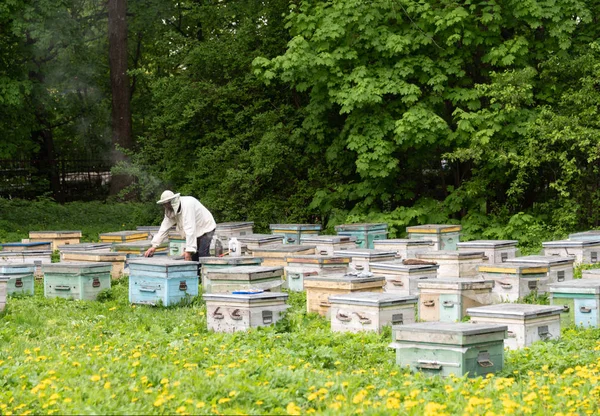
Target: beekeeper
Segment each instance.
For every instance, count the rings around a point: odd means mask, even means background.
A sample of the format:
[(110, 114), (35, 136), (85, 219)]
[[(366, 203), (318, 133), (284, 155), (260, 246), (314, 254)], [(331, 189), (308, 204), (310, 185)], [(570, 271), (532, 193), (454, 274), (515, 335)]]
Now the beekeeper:
[(164, 239), (168, 237), (169, 229), (175, 225), (177, 232), (185, 236), (185, 240), (184, 259), (198, 261), (198, 257), (206, 257), (210, 255), (210, 245), (216, 227), (216, 223), (210, 211), (201, 204), (196, 198), (189, 196), (180, 196), (180, 193), (175, 194), (169, 190), (165, 190), (161, 195), (160, 200), (156, 202), (164, 207), (165, 215), (159, 230), (154, 236), (152, 240), (152, 247), (145, 252), (145, 257), (150, 257), (154, 255), (156, 249)]

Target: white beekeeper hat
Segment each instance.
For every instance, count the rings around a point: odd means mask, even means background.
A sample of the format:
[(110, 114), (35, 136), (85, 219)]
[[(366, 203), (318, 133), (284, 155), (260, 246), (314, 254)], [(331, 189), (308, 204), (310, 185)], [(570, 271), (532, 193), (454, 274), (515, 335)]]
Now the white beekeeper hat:
[(169, 190), (165, 190), (161, 195), (160, 200), (156, 202), (158, 203), (156, 204), (164, 204), (171, 201), (171, 205), (176, 213), (179, 207), (179, 201), (180, 193), (174, 194), (173, 192)]

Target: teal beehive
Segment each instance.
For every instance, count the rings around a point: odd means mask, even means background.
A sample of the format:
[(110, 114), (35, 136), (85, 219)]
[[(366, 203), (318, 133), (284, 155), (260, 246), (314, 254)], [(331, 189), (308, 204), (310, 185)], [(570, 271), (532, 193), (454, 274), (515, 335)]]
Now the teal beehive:
[(301, 238), (305, 236), (315, 236), (319, 234), (321, 230), (321, 224), (270, 224), (270, 228), (273, 235), (281, 235), (283, 244), (301, 244)]
[(112, 267), (111, 263), (105, 262), (94, 263), (82, 262), (75, 262), (71, 263), (54, 263), (42, 265), (42, 270), (44, 277), (44, 293), (45, 297), (50, 298), (58, 297), (79, 300), (95, 300), (99, 292), (103, 290), (111, 288), (111, 271)]
[(600, 279), (578, 279), (576, 280), (549, 284), (550, 298), (552, 305), (558, 305), (563, 307), (563, 311), (561, 314), (561, 326), (565, 327), (574, 324), (578, 326), (597, 328), (600, 320)]
[(336, 233), (339, 235), (357, 237), (356, 244), (358, 248), (363, 248), (374, 249), (374, 241), (386, 239), (388, 231), (388, 225), (385, 223), (356, 223), (354, 224), (344, 224), (335, 226)]
[(35, 265), (32, 263), (26, 264), (28, 263), (2, 263), (0, 266), (0, 278), (6, 279), (6, 295), (17, 294), (34, 295), (34, 279)]
[(168, 306), (181, 302), (184, 298), (197, 296), (199, 292), (198, 263), (194, 261), (175, 260), (164, 256), (151, 258), (141, 258), (129, 261), (130, 276), (129, 281), (129, 302), (134, 304), (161, 305)]

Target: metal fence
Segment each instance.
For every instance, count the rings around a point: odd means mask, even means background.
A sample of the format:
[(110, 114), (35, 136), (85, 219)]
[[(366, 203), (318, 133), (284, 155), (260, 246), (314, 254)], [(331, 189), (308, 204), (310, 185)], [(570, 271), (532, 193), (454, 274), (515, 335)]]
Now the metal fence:
[(80, 200), (92, 200), (105, 199), (108, 195), (111, 177), (110, 170), (111, 166), (109, 162), (94, 160), (72, 159), (60, 159), (48, 161), (39, 160), (9, 159), (0, 159), (0, 197), (7, 198), (16, 198), (31, 199), (41, 196), (49, 196), (61, 202)]

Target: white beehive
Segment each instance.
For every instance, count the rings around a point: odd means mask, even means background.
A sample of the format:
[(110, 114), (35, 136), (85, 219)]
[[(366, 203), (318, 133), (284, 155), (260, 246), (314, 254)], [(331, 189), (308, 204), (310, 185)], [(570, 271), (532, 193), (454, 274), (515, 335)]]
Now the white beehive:
[(42, 270), (42, 264), (50, 264), (51, 262), (52, 251), (50, 250), (41, 251), (27, 250), (28, 251), (14, 252), (0, 252), (0, 261), (11, 263), (33, 263), (35, 266), (35, 276), (40, 277), (43, 275)]
[(58, 247), (62, 259), (63, 253), (68, 252), (73, 252), (94, 251), (94, 252), (101, 251), (110, 251), (113, 243), (107, 242), (109, 243), (104, 243), (85, 243), (62, 245)]
[(435, 251), (421, 252), (416, 254), (417, 259), (435, 263), (439, 265), (438, 274), (438, 278), (472, 278), (478, 276), (477, 266), (486, 262), (485, 252), (481, 251), (476, 251), (462, 252), (456, 251), (443, 250), (439, 251)]
[(207, 313), (207, 325), (209, 330), (213, 330), (217, 332), (225, 332), (230, 333), (238, 331), (244, 331), (254, 327), (266, 326), (274, 324), (282, 318), (283, 314), (288, 307), (287, 302), (288, 294), (277, 292), (264, 292), (262, 293), (240, 293), (226, 294), (224, 293), (204, 294), (203, 297), (206, 303)]
[(304, 277), (321, 275), (322, 276), (338, 273), (345, 273), (348, 269), (352, 257), (344, 256), (306, 255), (298, 256), (295, 255), (286, 257), (287, 266), (285, 268), (289, 291), (304, 291)]
[(424, 251), (430, 251), (435, 249), (434, 241), (429, 240), (403, 239), (387, 239), (383, 240), (377, 240), (373, 242), (375, 250), (396, 251), (396, 257), (402, 259), (410, 259), (415, 258), (417, 252)]
[(600, 279), (600, 269), (590, 269), (588, 270), (582, 270), (582, 279)]
[(340, 251), (334, 251), (334, 255), (338, 256), (342, 255), (345, 256), (349, 256), (353, 259), (350, 264), (350, 268), (355, 270), (368, 272), (370, 270), (369, 265), (372, 262), (379, 262), (392, 261), (396, 259), (396, 252), (362, 248), (355, 249), (352, 249)]
[[(526, 264), (534, 266), (548, 267), (548, 279), (547, 283), (553, 283), (573, 280), (574, 270), (574, 258), (554, 256), (540, 256), (530, 255), (532, 256), (515, 257), (517, 258), (507, 260), (505, 264)], [(547, 285), (541, 284), (538, 289), (538, 293), (545, 293), (547, 290)]]
[(596, 240), (566, 240), (543, 242), (544, 254), (546, 256), (557, 256), (571, 258), (575, 258), (575, 264), (593, 264), (598, 263), (600, 254), (600, 239)]
[[(264, 248), (270, 246), (276, 246), (281, 245), (282, 237), (278, 235), (266, 234), (249, 234), (237, 237), (236, 238), (241, 244), (246, 246), (247, 250), (252, 253), (256, 249)], [(223, 247), (227, 247), (225, 243)]]
[(349, 236), (314, 235), (309, 235), (305, 236), (301, 236), (301, 244), (314, 245), (315, 247), (315, 253), (318, 255), (332, 256), (335, 251), (353, 249), (357, 248), (357, 237)]
[(329, 296), (331, 307), (330, 318), (332, 331), (343, 332), (373, 331), (380, 332), (384, 326), (415, 323), (415, 305), (417, 301), (417, 296), (405, 296), (387, 293), (360, 292), (354, 293)]
[(281, 291), (283, 281), (284, 267), (250, 266), (239, 266), (237, 267), (231, 267), (207, 270), (202, 283), (203, 287), (205, 293), (227, 293), (235, 291), (252, 290), (267, 290), (277, 292)]
[(535, 342), (542, 340), (556, 339), (560, 337), (560, 315), (563, 309), (563, 306), (558, 306), (527, 304), (503, 303), (501, 304), (484, 306), (467, 309), (467, 313), (471, 318), (470, 322), (474, 323), (491, 324), (499, 324), (506, 325), (508, 329), (507, 337), (504, 341), (505, 348), (516, 349), (528, 346)]
[(407, 296), (412, 295), (418, 295), (418, 282), (429, 279), (436, 279), (439, 266), (431, 264), (404, 264), (402, 260), (382, 263), (370, 263), (370, 271), (374, 274), (384, 276), (386, 281), (384, 292)]
[(489, 280), (459, 278), (457, 279), (437, 279), (425, 280), (418, 283), (418, 287), (420, 292), (419, 299), (419, 319), (423, 321), (457, 322), (462, 320), (466, 315), (466, 310), (471, 307), (487, 305), (492, 304), (492, 299), (491, 292), (495, 281)]
[(217, 223), (215, 231), (214, 238), (218, 239), (222, 242), (224, 247), (227, 247), (229, 240), (233, 237), (239, 238), (237, 237), (253, 234), (253, 228), (254, 222), (250, 221), (251, 222), (233, 222)]
[(509, 302), (514, 302), (527, 296), (532, 292), (544, 293), (547, 289), (547, 286), (550, 280), (548, 273), (549, 267), (541, 265), (510, 263), (497, 264), (481, 265), (477, 268), (482, 278), (495, 281), (494, 289), (492, 290), (494, 303)]
[(473, 240), (475, 241), (461, 242), (457, 242), (457, 248), (459, 252), (464, 252), (483, 251), (488, 263), (502, 263), (509, 259), (516, 257), (518, 240)]

